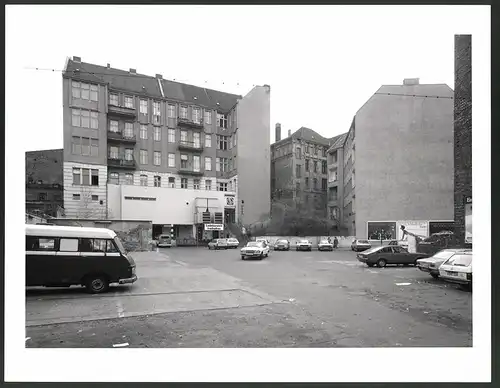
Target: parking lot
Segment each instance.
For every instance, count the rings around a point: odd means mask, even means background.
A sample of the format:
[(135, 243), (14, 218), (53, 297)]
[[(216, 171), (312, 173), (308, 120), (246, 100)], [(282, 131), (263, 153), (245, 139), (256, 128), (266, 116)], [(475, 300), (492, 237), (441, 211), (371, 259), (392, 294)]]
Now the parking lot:
[(331, 252), (273, 252), (264, 260), (241, 261), (238, 250), (211, 251), (201, 248), (174, 248), (134, 254), (139, 280), (131, 286), (120, 286), (103, 295), (88, 295), (79, 288), (61, 289), (31, 289), (27, 291), (26, 316), (26, 347), (323, 347), (472, 346), (472, 294), (462, 290), (457, 286), (435, 279), (413, 267), (392, 266), (370, 268), (357, 261), (355, 253), (347, 250)]

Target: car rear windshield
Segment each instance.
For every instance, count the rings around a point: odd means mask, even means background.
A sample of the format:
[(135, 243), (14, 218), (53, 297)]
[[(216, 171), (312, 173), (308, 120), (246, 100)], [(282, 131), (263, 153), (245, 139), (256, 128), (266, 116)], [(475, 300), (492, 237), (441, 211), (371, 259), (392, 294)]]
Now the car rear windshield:
[(320, 244), (329, 244), (329, 241), (327, 240), (322, 240), (321, 239)]
[(368, 240), (358, 240), (358, 243), (365, 244), (369, 244)]
[(449, 265), (469, 267), (471, 265), (472, 261), (472, 255), (468, 254), (465, 255), (461, 254), (457, 254), (453, 256), (445, 263)]
[(287, 243), (287, 240), (278, 240), (277, 243)]

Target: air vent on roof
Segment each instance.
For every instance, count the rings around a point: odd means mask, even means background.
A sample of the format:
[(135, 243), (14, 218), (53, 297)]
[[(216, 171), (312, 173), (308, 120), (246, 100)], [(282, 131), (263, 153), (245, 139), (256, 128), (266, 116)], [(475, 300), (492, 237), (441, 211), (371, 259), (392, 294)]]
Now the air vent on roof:
[(75, 56), (73, 56), (73, 61), (79, 63), (81, 63), (81, 57)]
[(419, 83), (419, 78), (408, 78), (403, 80), (403, 85), (418, 85)]
[(136, 74), (136, 69), (134, 69), (130, 68), (129, 72), (132, 74)]

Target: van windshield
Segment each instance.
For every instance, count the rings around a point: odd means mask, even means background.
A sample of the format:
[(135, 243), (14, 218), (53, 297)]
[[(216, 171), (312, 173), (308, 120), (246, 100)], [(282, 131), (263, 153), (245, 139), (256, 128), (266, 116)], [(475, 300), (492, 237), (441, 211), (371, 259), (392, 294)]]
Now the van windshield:
[(115, 237), (114, 240), (120, 252), (120, 253), (124, 254), (128, 253), (127, 252), (123, 245), (121, 241), (118, 237)]

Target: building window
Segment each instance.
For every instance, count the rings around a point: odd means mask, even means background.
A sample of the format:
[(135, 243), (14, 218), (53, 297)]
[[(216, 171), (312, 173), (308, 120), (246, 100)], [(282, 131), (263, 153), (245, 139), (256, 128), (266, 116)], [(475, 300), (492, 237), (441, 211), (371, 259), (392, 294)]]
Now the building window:
[(169, 104), (168, 107), (168, 117), (170, 118), (174, 118), (176, 117), (175, 112), (175, 105)]
[(140, 150), (140, 164), (146, 165), (147, 163), (148, 165), (148, 151), (146, 150)]
[(222, 150), (227, 150), (228, 148), (228, 136), (218, 135), (217, 136), (217, 149)]
[(313, 169), (316, 174), (317, 171), (317, 161), (313, 161)]
[(296, 191), (297, 195), (299, 193), (301, 189), (300, 182), (296, 182)]
[(84, 110), (80, 110), (81, 120), (81, 127), (84, 128), (89, 128), (90, 126), (90, 111)]
[(325, 157), (327, 156), (327, 148), (323, 147), (322, 150), (322, 156)]
[(301, 149), (300, 147), (296, 147), (296, 158), (301, 159)]
[(133, 174), (129, 173), (126, 173), (125, 176), (125, 184), (129, 185), (133, 185)]
[(90, 156), (90, 138), (82, 137), (82, 155), (85, 156)]
[(200, 170), (200, 156), (194, 155), (193, 158), (193, 171), (199, 172)]
[(309, 170), (309, 159), (305, 159), (305, 171), (308, 172)]
[(228, 191), (228, 187), (226, 186), (228, 186), (227, 182), (217, 182), (217, 187), (218, 185), (217, 190), (220, 191)]
[(212, 169), (212, 162), (211, 164), (212, 158), (210, 157), (205, 157), (205, 170), (207, 171), (211, 171)]
[(211, 140), (212, 138), (210, 134), (205, 134), (205, 146), (206, 148), (210, 148), (211, 146)]
[(296, 166), (296, 177), (299, 178), (301, 177), (301, 166), (302, 165), (298, 164)]
[(199, 108), (195, 107), (192, 110), (192, 118), (193, 122), (200, 124), (201, 122), (201, 112)]
[(193, 135), (193, 143), (194, 147), (199, 148), (201, 147), (200, 138), (200, 133), (196, 132), (194, 132)]
[(153, 104), (153, 124), (157, 124), (156, 125), (160, 124), (161, 113), (160, 108), (160, 102), (156, 101), (154, 101)]
[(326, 178), (322, 178), (322, 190), (327, 190), (327, 180)]
[(133, 101), (133, 97), (129, 96), (125, 96), (124, 99), (124, 104), (126, 108), (133, 109), (134, 107)]
[(186, 178), (181, 178), (181, 188), (183, 189), (187, 189), (188, 187), (188, 179)]
[(140, 125), (140, 138), (146, 140), (147, 140), (148, 136), (147, 126), (145, 125)]
[(314, 178), (313, 181), (313, 189), (316, 190), (317, 190), (317, 182), (318, 184), (317, 178)]
[(126, 149), (125, 150), (125, 160), (128, 161), (132, 161), (133, 159), (133, 151), (135, 150), (128, 148)]
[(93, 195), (91, 197), (93, 202), (94, 201), (98, 201), (99, 199), (98, 200), (98, 195)]
[(77, 200), (79, 201), (81, 197), (80, 194), (73, 194), (73, 200)]
[(118, 121), (112, 120), (110, 120), (109, 124), (109, 128), (110, 132), (118, 133), (119, 132)]
[(318, 147), (316, 146), (312, 147), (314, 148), (314, 155), (318, 155)]
[(209, 191), (213, 190), (211, 188), (211, 180), (205, 180), (205, 190)]
[(81, 153), (81, 138), (79, 137), (73, 136), (72, 139), (72, 153), (78, 155), (82, 154)]
[(140, 102), (140, 113), (146, 115), (147, 115), (148, 111), (148, 101), (146, 100), (141, 99)]
[(175, 143), (175, 129), (168, 129), (168, 142), (173, 143)]
[(110, 94), (109, 99), (109, 104), (115, 106), (119, 106), (118, 94)]
[(161, 177), (159, 176), (154, 176), (154, 187), (161, 187)]
[(115, 146), (110, 146), (109, 149), (109, 158), (112, 159), (118, 159), (119, 148)]
[(140, 185), (143, 186), (148, 186), (148, 179), (147, 175), (141, 174), (140, 177)]
[(109, 172), (109, 179), (108, 177), (109, 183), (114, 184), (119, 184), (119, 174), (115, 172), (111, 172), (110, 174)]
[(127, 122), (125, 124), (124, 137), (127, 138), (133, 138), (134, 136), (134, 134), (133, 123)]
[(90, 128), (93, 129), (98, 129), (98, 114), (99, 113), (91, 111), (93, 112), (90, 112), (90, 120), (91, 118), (90, 124)]
[(99, 149), (98, 139), (91, 138), (90, 140), (91, 150), (91, 155), (89, 156), (96, 157), (98, 156), (98, 147)]
[(305, 188), (308, 189), (309, 189), (309, 179), (307, 176), (305, 179)]
[(168, 180), (168, 186), (171, 188), (175, 188), (175, 177), (169, 177)]
[(161, 141), (161, 127), (155, 127), (153, 128), (154, 136), (154, 140), (157, 141)]
[(187, 169), (188, 165), (188, 156), (184, 154), (181, 154), (181, 168), (183, 169)]
[(232, 181), (229, 181), (228, 191), (233, 191), (233, 185)]
[(216, 159), (216, 171), (218, 172), (222, 171), (220, 169), (221, 161), (220, 163), (220, 159), (218, 156)]
[(98, 86), (84, 83), (77, 82), (73, 81), (72, 84), (72, 94), (73, 98), (83, 99), (93, 101), (98, 101)]
[(183, 143), (187, 142), (188, 136), (188, 135), (187, 131), (182, 131), (181, 129), (180, 134), (180, 141)]
[(79, 168), (73, 168), (73, 185), (80, 185), (81, 183), (81, 169)]
[(154, 154), (154, 165), (159, 166), (161, 165), (161, 152), (155, 151)]
[(322, 163), (322, 174), (326, 174), (327, 172), (327, 162), (323, 160)]
[(168, 156), (168, 167), (175, 167), (175, 154), (171, 153), (169, 153)]
[(91, 186), (99, 186), (99, 180), (98, 173), (98, 169), (91, 169), (91, 183), (90, 181)]
[(200, 180), (198, 179), (194, 179), (193, 184), (193, 186), (195, 190), (199, 190), (200, 188)]
[(228, 123), (227, 115), (219, 113), (217, 113), (217, 120), (218, 126), (224, 129), (228, 128), (227, 127), (227, 121)]
[(188, 115), (188, 110), (186, 106), (180, 106), (180, 113), (179, 117), (183, 119), (187, 119)]
[(305, 154), (309, 154), (310, 152), (310, 147), (308, 143), (307, 145), (306, 143), (305, 148), (304, 150)]
[(211, 124), (212, 112), (210, 111), (205, 111), (204, 114), (204, 120), (206, 124)]

